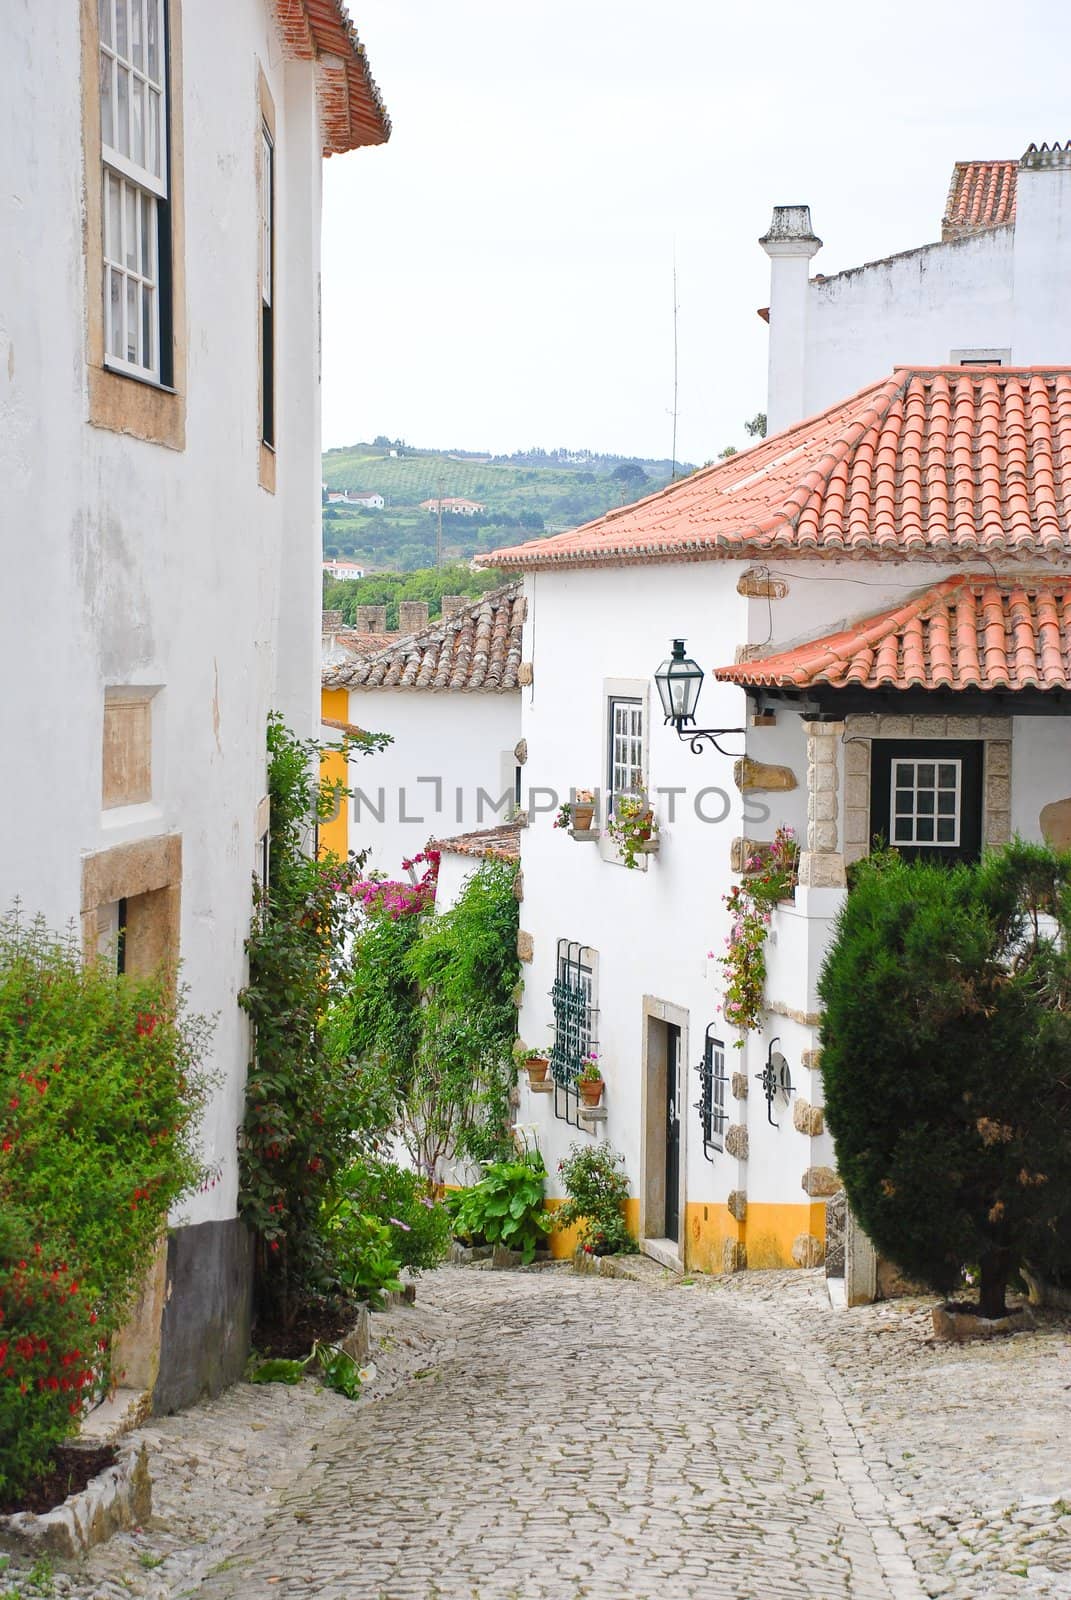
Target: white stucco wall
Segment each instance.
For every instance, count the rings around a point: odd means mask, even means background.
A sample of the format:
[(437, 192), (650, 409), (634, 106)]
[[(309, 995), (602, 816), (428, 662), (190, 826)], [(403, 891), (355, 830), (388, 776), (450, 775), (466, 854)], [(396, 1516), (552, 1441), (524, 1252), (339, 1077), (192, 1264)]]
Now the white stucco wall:
[(418, 691), (352, 689), (349, 696), (349, 721), (359, 727), (392, 735), (393, 742), (382, 754), (357, 756), (350, 765), (350, 781), (357, 792), (349, 803), (350, 848), (370, 851), (367, 868), (398, 876), (403, 858), (416, 855), (430, 838), (442, 838), (493, 826), (506, 819), (502, 796), (512, 793), (515, 762), (513, 751), (521, 735), (521, 710), (519, 693), (434, 693)]
[[(248, 1056), (248, 1031), (235, 999), (244, 979), (256, 808), (265, 791), (264, 726), (269, 707), (280, 706), (302, 733), (314, 732), (318, 720), (319, 466), (318, 314), (320, 154), (311, 65), (287, 66), (264, 0), (208, 8), (188, 2), (183, 9), (186, 318), (188, 327), (185, 450), (177, 451), (87, 424), (86, 307), (101, 285), (86, 280), (82, 241), (81, 65), (77, 7), (15, 7), (0, 58), (0, 132), (6, 172), (0, 203), (0, 469), (4, 579), (0, 604), (0, 734), (7, 759), (0, 836), (0, 905), (14, 898), (60, 927), (79, 915), (82, 856), (156, 833), (183, 836), (181, 957), (191, 1007), (216, 1019), (208, 1065), (220, 1078), (206, 1122), (205, 1154), (220, 1169), (216, 1186), (183, 1205), (182, 1221), (223, 1219), (236, 1214), (235, 1142)], [(268, 81), (276, 106), (277, 494), (258, 487), (258, 64)], [(101, 740), (106, 685), (159, 685), (153, 805), (101, 813)]]

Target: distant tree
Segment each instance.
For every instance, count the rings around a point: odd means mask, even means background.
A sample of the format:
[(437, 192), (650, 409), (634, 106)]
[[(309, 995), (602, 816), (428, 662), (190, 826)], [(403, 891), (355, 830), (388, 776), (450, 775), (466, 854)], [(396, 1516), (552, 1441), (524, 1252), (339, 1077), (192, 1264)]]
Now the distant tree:
[(767, 414), (759, 411), (753, 418), (743, 424), (745, 431), (751, 438), (765, 438), (767, 434)]
[(609, 474), (611, 481), (632, 484), (639, 484), (648, 482), (648, 475), (637, 460), (627, 460), (619, 463)]
[(737, 447), (730, 444), (725, 447), (719, 454), (718, 459), (723, 460), (730, 458), (738, 453)]
[(536, 512), (525, 511), (520, 513), (517, 522), (523, 528), (535, 531), (543, 531), (545, 526), (544, 516)]
[(374, 447), (387, 449), (390, 448), (390, 440), (384, 435), (378, 434), (373, 441)]

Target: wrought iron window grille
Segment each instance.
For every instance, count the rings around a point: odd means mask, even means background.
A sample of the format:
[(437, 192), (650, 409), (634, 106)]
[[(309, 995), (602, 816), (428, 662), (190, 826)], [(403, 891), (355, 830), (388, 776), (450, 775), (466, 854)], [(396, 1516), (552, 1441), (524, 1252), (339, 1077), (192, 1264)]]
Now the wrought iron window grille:
[(704, 1157), (713, 1164), (716, 1155), (724, 1149), (724, 1134), (727, 1123), (726, 1099), (725, 1042), (715, 1036), (714, 1030), (717, 1025), (712, 1023), (706, 1029), (703, 1059), (696, 1066), (700, 1081), (700, 1099), (693, 1107), (699, 1111)]
[(554, 1084), (554, 1116), (580, 1129), (578, 1080), (584, 1056), (597, 1048), (597, 1030), (598, 1008), (594, 1005), (596, 966), (596, 951), (573, 941), (562, 939), (558, 941), (556, 975), (551, 991), (555, 1032), (550, 1061), (550, 1074)]
[(780, 1125), (772, 1118), (772, 1108), (774, 1101), (779, 1094), (783, 1094), (787, 1100), (795, 1090), (792, 1080), (789, 1064), (785, 1056), (774, 1048), (780, 1041), (778, 1036), (770, 1040), (767, 1059), (761, 1072), (754, 1075), (760, 1083), (767, 1102), (767, 1115), (769, 1124), (776, 1128)]

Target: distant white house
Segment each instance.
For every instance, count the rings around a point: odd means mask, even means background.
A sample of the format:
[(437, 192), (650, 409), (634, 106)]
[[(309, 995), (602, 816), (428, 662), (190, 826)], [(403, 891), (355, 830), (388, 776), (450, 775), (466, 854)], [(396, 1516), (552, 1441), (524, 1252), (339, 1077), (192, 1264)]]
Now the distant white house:
[(365, 574), (365, 569), (358, 563), (343, 559), (325, 560), (322, 564), (324, 574), (338, 581), (345, 581), (361, 579)]
[[(321, 828), (321, 842), (339, 853), (369, 849), (369, 867), (397, 877), (403, 859), (417, 854), (431, 838), (490, 828), (505, 822), (519, 798), (521, 640), (525, 605), (519, 581), (466, 604), (460, 597), (445, 597), (443, 619), (429, 626), (426, 603), (402, 602), (399, 635), (385, 637), (385, 608), (359, 608), (353, 650), (340, 660), (338, 650), (325, 651), (322, 700), (325, 729), (333, 735), (347, 725), (391, 734), (393, 742), (381, 755), (357, 758), (348, 773), (354, 794), (342, 802), (339, 815)], [(378, 649), (362, 648), (362, 640), (376, 641)]]
[(437, 514), (441, 507), (442, 514), (471, 516), (482, 513), (487, 509), (484, 504), (462, 497), (443, 497), (441, 500), (437, 498), (426, 500), (421, 503), (420, 509)]
[(326, 497), (328, 504), (346, 504), (360, 507), (366, 509), (375, 509), (382, 510), (385, 506), (385, 500), (382, 494), (372, 491), (367, 492), (351, 490), (342, 491), (328, 491)]

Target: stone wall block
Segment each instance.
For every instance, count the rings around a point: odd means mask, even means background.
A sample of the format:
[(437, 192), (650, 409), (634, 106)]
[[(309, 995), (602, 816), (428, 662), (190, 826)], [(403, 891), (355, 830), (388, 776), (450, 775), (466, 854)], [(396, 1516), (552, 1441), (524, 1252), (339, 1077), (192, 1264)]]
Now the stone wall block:
[(734, 783), (743, 792), (770, 792), (794, 790), (797, 786), (797, 781), (791, 767), (759, 762), (745, 756), (734, 763)]
[(742, 1100), (747, 1099), (749, 1083), (747, 1074), (742, 1071), (734, 1071), (731, 1076), (731, 1092), (735, 1099)]
[(824, 1131), (824, 1112), (822, 1108), (811, 1106), (806, 1100), (796, 1099), (793, 1104), (793, 1127), (800, 1133), (808, 1137), (819, 1137)]
[(1011, 746), (1009, 742), (1003, 741), (991, 741), (986, 744), (985, 753), (985, 769), (988, 776), (997, 777), (1009, 777), (1011, 770)]
[(806, 1233), (797, 1236), (791, 1248), (792, 1259), (797, 1266), (807, 1268), (822, 1266), (825, 1260), (825, 1250), (821, 1241), (813, 1235)]
[(725, 1138), (725, 1150), (727, 1154), (736, 1159), (744, 1161), (748, 1160), (748, 1130), (743, 1124), (735, 1124), (728, 1127)]
[(747, 1270), (747, 1258), (746, 1245), (740, 1241), (725, 1240), (723, 1252), (723, 1272), (731, 1274)]
[(740, 576), (737, 583), (737, 593), (746, 597), (782, 599), (789, 593), (788, 585), (784, 580), (774, 578), (756, 569), (749, 569)]
[(910, 738), (912, 733), (911, 718), (906, 716), (892, 715), (884, 715), (879, 718), (879, 730), (881, 738), (885, 739)]
[(728, 1196), (727, 1207), (731, 1216), (738, 1222), (742, 1223), (746, 1220), (747, 1208), (747, 1196), (745, 1190), (731, 1190)]
[(517, 956), (522, 962), (531, 963), (534, 956), (534, 942), (532, 934), (519, 928), (517, 935)]
[(838, 1175), (832, 1168), (824, 1166), (809, 1167), (804, 1173), (801, 1182), (804, 1192), (812, 1198), (827, 1198), (839, 1192), (843, 1187)]
[(762, 864), (768, 859), (772, 842), (756, 840), (746, 837), (738, 837), (731, 840), (730, 853), (730, 867), (734, 873), (745, 874), (750, 870), (747, 865), (749, 860), (756, 859)]
[(822, 1052), (820, 1048), (806, 1049), (801, 1054), (801, 1066), (808, 1071), (820, 1071)]
[(864, 777), (868, 776), (870, 765), (870, 750), (868, 742), (857, 737), (848, 739), (843, 746), (843, 761), (846, 774)]

